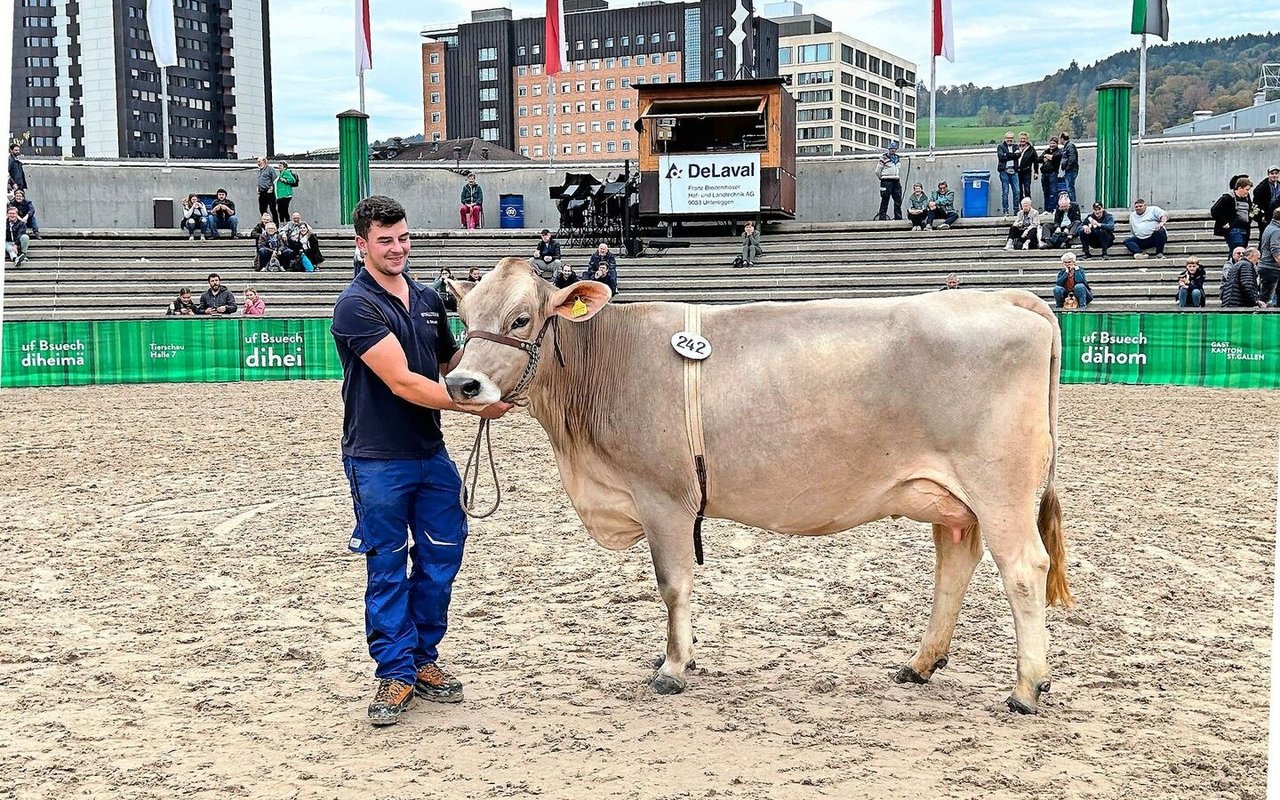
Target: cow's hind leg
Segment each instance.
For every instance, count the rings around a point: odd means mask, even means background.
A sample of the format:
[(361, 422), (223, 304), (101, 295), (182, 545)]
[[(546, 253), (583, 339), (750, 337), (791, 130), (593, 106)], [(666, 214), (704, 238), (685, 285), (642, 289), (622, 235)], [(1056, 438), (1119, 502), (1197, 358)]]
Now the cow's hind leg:
[(1050, 558), (1037, 532), (1035, 516), (1012, 515), (994, 524), (988, 523), (980, 514), (985, 540), (999, 571), (1014, 617), (1017, 648), (1017, 682), (1006, 702), (1011, 710), (1025, 714), (1037, 713), (1040, 695), (1050, 688), (1050, 672), (1047, 661), (1046, 587)]
[(934, 672), (947, 664), (949, 649), (964, 595), (982, 553), (982, 539), (977, 525), (955, 528), (934, 523), (933, 534), (936, 550), (933, 604), (927, 628), (917, 652), (897, 673), (894, 678), (897, 683), (926, 683)]
[(654, 522), (645, 521), (645, 532), (650, 548), (659, 590), (668, 612), (666, 653), (649, 686), (658, 694), (675, 694), (683, 691), (687, 684), (685, 673), (694, 659), (691, 608), (694, 551), (692, 537), (693, 519), (682, 510), (672, 509)]

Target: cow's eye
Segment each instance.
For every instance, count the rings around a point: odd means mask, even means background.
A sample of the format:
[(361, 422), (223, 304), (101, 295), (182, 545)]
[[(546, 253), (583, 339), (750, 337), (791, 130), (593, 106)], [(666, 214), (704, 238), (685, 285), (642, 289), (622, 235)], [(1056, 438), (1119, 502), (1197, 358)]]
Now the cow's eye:
[(512, 331), (513, 330), (521, 329), (527, 327), (530, 323), (530, 317), (527, 315), (521, 315), (515, 319), (511, 326)]

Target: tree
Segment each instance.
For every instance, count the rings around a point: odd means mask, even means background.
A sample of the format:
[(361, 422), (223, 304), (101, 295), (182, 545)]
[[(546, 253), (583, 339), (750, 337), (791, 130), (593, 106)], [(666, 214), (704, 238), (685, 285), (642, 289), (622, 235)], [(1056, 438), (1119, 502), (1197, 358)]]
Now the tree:
[(1061, 106), (1057, 101), (1047, 101), (1039, 104), (1033, 113), (1029, 125), (1032, 135), (1037, 142), (1048, 137), (1063, 110)]
[(1085, 126), (1083, 112), (1079, 104), (1073, 97), (1066, 103), (1054, 124), (1052, 132), (1069, 131), (1073, 138), (1079, 138), (1083, 136)]
[(989, 105), (983, 105), (978, 112), (978, 119), (980, 127), (996, 127), (1002, 124), (1002, 115)]

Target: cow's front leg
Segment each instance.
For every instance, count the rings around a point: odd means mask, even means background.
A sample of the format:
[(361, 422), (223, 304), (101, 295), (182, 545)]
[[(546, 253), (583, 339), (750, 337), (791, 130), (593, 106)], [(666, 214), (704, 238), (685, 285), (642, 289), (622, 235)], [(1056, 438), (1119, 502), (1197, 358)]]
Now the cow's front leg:
[(693, 565), (692, 518), (645, 526), (659, 590), (667, 609), (667, 641), (665, 657), (650, 683), (651, 689), (660, 694), (674, 694), (682, 692), (687, 684), (684, 672), (694, 659), (691, 614), (691, 597), (693, 577)]

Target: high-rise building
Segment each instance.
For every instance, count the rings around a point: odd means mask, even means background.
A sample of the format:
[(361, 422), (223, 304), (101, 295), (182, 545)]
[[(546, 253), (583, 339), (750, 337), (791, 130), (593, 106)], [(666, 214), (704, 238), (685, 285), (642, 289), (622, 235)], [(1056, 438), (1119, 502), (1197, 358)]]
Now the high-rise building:
[(119, 158), (163, 156), (162, 73), (168, 77), (168, 130), (171, 158), (244, 158), (273, 152), (274, 144), (271, 98), (268, 0), (164, 0), (174, 5), (178, 65), (162, 70), (156, 64), (148, 31), (145, 0), (14, 0), (10, 125), (10, 141), (23, 141), (26, 150), (43, 155)]
[(635, 151), (636, 84), (723, 80), (744, 77), (777, 76), (777, 27), (773, 22), (754, 16), (752, 0), (689, 0), (685, 2), (646, 2), (631, 8), (609, 9), (606, 0), (565, 0), (565, 38), (569, 51), (564, 71), (550, 79), (543, 73), (545, 17), (513, 19), (509, 8), (474, 11), (471, 21), (450, 29), (422, 31), (424, 130), (427, 141), (474, 137), (492, 141), (530, 158), (589, 159), (616, 158)]
[(885, 148), (892, 141), (899, 141), (903, 147), (913, 147), (916, 142), (916, 63), (834, 30), (829, 20), (813, 14), (804, 14), (800, 3), (787, 2), (765, 5), (765, 15), (777, 22), (779, 37), (779, 74), (791, 79), (791, 91), (797, 102), (797, 153), (801, 155), (827, 155)]

